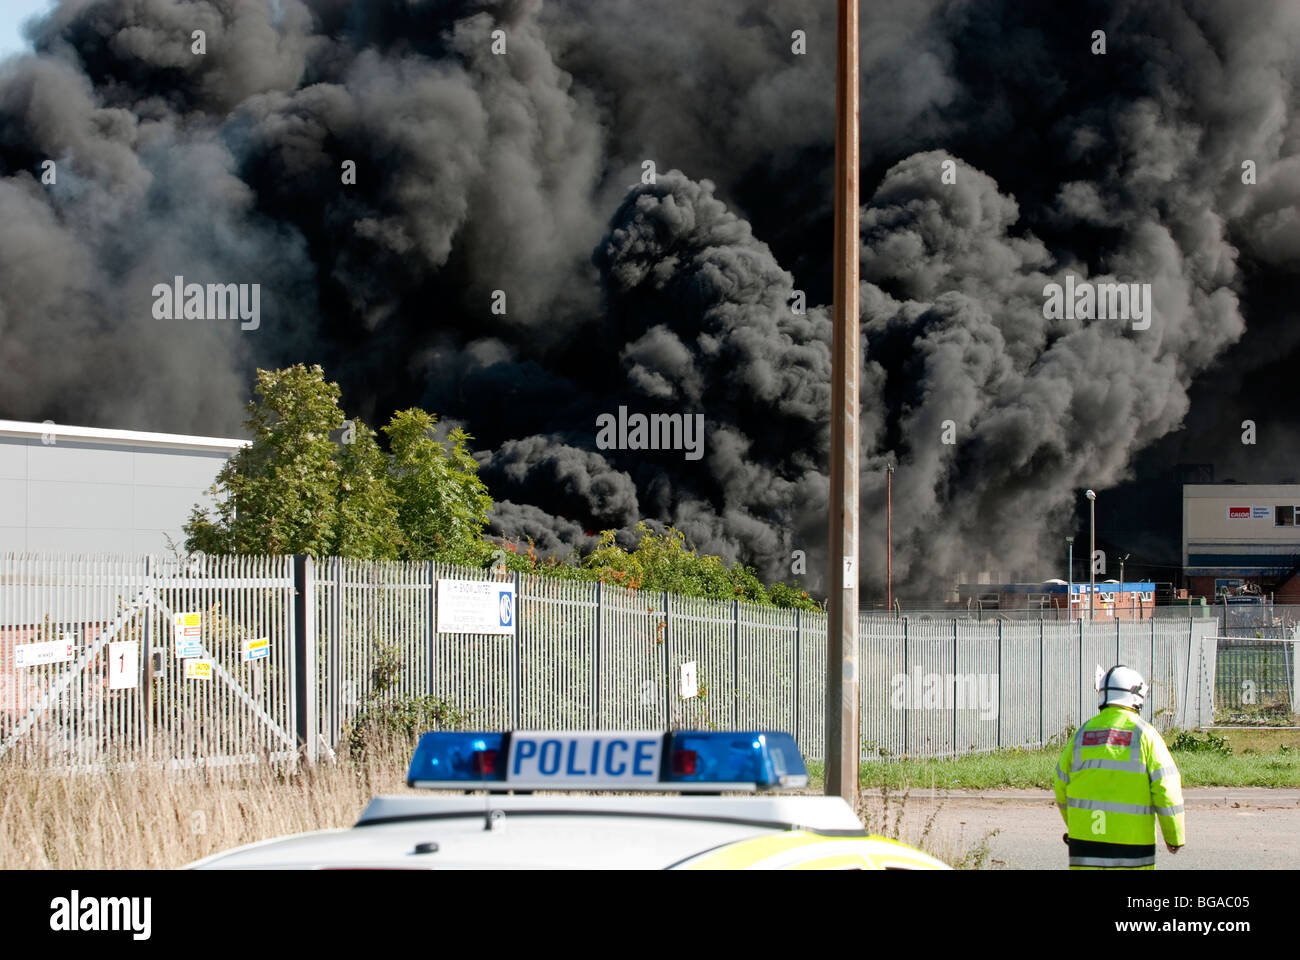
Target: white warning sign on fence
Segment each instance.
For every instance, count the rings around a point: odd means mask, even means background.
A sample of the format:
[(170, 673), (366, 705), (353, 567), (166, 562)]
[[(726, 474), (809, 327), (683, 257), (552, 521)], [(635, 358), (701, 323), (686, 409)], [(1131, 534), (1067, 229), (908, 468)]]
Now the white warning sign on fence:
[(14, 650), (14, 666), (19, 667), (28, 667), (70, 661), (74, 658), (75, 640), (72, 635), (66, 634), (58, 640), (15, 645)]
[(698, 696), (698, 670), (696, 661), (681, 663), (680, 692), (681, 698), (688, 699)]
[(134, 688), (139, 685), (139, 643), (131, 641), (109, 642), (109, 689), (125, 689)]
[(184, 663), (184, 679), (211, 681), (213, 672), (213, 661), (206, 659), (186, 659)]
[(202, 612), (184, 612), (174, 614), (174, 639), (175, 657), (180, 658), (198, 657), (202, 652), (201, 638), (202, 634)]
[(437, 595), (437, 632), (455, 634), (490, 634), (511, 635), (515, 634), (515, 599), (514, 586), (512, 582), (439, 579)]
[(269, 658), (270, 653), (269, 638), (263, 637), (261, 638), (247, 638), (242, 641), (242, 660), (247, 661), (254, 661)]

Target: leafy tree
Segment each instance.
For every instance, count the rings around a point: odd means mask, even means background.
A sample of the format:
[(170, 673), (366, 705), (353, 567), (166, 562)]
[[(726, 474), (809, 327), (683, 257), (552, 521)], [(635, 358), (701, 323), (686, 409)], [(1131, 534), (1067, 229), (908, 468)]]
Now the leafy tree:
[(363, 558), (396, 559), (402, 555), (404, 533), (398, 523), (398, 502), (388, 478), (388, 457), (378, 445), (376, 432), (357, 419), (354, 423), (355, 435), (338, 455), (339, 481), (336, 534), (332, 553), (337, 556)]
[(435, 416), (414, 408), (395, 413), (389, 425), (383, 428), (390, 444), (389, 481), (396, 499), (398, 524), (403, 534), (403, 556), (407, 559), (437, 558), (444, 561), (477, 564), (483, 563), (491, 548), (481, 537), (493, 502), (477, 472), (477, 463), (466, 448), (470, 435), (457, 427), (449, 433), (450, 454), (434, 436)]
[(214, 518), (196, 505), (185, 528), (187, 550), (211, 553), (328, 554), (337, 542), (339, 467), (335, 459), (337, 448), (328, 435), (343, 424), (337, 384), (325, 382), (321, 367), (298, 365), (279, 371), (259, 370), (245, 425), (252, 435), (252, 444), (236, 453), (220, 470), (211, 493), (220, 496)]
[(447, 450), (433, 435), (436, 417), (417, 408), (396, 413), (385, 430), (392, 452), (384, 453), (375, 431), (359, 420), (353, 423), (349, 442), (339, 445), (329, 437), (345, 423), (337, 385), (326, 381), (321, 367), (298, 365), (280, 371), (259, 370), (245, 425), (252, 436), (251, 444), (232, 457), (219, 473), (211, 492), (219, 499), (212, 514), (196, 505), (185, 528), (187, 550), (194, 552), (334, 555), (357, 558), (430, 559), (464, 563), (482, 562), (491, 548), (481, 537), (492, 503), (467, 446), (470, 436), (460, 429), (451, 431)]

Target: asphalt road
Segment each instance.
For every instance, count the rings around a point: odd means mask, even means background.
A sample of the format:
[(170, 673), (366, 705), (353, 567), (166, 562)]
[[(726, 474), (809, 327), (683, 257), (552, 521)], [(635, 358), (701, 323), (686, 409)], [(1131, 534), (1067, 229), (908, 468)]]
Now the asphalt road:
[[(935, 816), (925, 845), (939, 856), (964, 856), (995, 830), (999, 832), (987, 840), (989, 855), (983, 866), (994, 869), (1067, 869), (1067, 848), (1061, 839), (1065, 827), (1050, 793), (1044, 791), (994, 790), (986, 791), (913, 792), (905, 799), (900, 818), (898, 798), (890, 798), (888, 817), (878, 790), (866, 793), (871, 831), (890, 833), (889, 826), (899, 821), (899, 839), (916, 844), (930, 817)], [(1177, 855), (1170, 855), (1162, 843), (1158, 843), (1157, 870), (1240, 869), (1295, 869), (1300, 866), (1300, 790), (1253, 788), (1188, 788), (1184, 789), (1188, 842)]]

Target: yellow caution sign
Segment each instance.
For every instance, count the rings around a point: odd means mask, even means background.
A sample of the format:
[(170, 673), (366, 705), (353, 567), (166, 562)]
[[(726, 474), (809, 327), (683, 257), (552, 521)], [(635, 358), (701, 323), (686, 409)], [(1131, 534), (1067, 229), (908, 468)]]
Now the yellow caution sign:
[(211, 681), (213, 673), (213, 661), (204, 659), (189, 659), (184, 661), (184, 679)]

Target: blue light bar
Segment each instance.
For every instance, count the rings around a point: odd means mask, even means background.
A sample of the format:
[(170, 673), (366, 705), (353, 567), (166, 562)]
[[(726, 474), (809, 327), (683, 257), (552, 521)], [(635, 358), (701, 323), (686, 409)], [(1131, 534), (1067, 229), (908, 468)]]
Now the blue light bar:
[(669, 735), (669, 760), (666, 781), (681, 786), (707, 784), (715, 785), (752, 784), (755, 788), (806, 787), (808, 776), (803, 759), (792, 736), (783, 732), (676, 732)]
[(708, 732), (584, 731), (517, 731), (513, 732), (429, 732), (420, 739), (408, 770), (407, 785), (437, 789), (484, 790), (607, 790), (719, 792), (806, 786), (808, 772), (794, 739), (787, 733), (771, 731)]
[(507, 735), (500, 732), (430, 732), (423, 735), (418, 743), (408, 771), (407, 785), (415, 786), (422, 782), (436, 782), (464, 788), (489, 788), (493, 783), (505, 780), (504, 761), (504, 741)]

